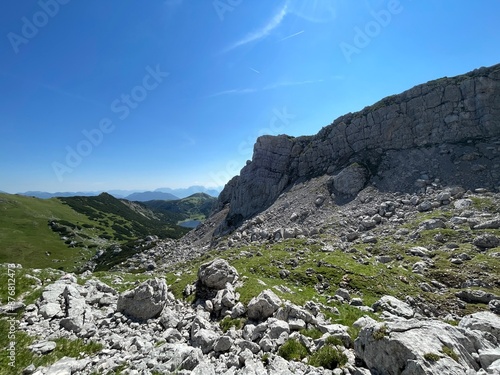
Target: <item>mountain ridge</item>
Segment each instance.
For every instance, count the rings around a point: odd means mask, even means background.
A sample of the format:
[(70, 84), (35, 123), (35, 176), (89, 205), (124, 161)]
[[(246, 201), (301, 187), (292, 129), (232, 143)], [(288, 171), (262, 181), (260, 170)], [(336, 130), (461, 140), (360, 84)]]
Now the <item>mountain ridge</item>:
[[(85, 196), (97, 196), (102, 193), (107, 193), (119, 199), (123, 198), (128, 199), (130, 195), (138, 193), (165, 193), (172, 194), (175, 198), (171, 199), (180, 199), (185, 198), (193, 194), (203, 192), (215, 197), (217, 197), (222, 188), (210, 188), (199, 185), (195, 185), (185, 188), (158, 188), (152, 191), (140, 190), (124, 190), (114, 189), (106, 191), (88, 191), (66, 192), (56, 192), (52, 193), (44, 191), (29, 191), (16, 193), (17, 195), (30, 196), (43, 199), (62, 197)], [(8, 194), (10, 193), (4, 192), (4, 193)]]
[[(458, 166), (454, 164), (468, 144), (473, 146), (483, 140), (490, 140), (500, 135), (500, 64), (487, 68), (482, 68), (451, 78), (442, 78), (416, 86), (397, 95), (392, 95), (358, 112), (341, 116), (312, 136), (293, 137), (285, 135), (259, 137), (255, 144), (252, 160), (224, 188), (219, 197), (218, 209), (229, 206), (229, 211), (225, 221), (219, 229), (219, 233), (225, 233), (268, 207), (288, 188), (294, 184), (321, 175), (341, 176), (341, 172), (360, 181), (358, 191), (346, 191), (340, 187), (340, 183), (330, 189), (333, 194), (352, 196), (369, 182), (376, 182), (381, 189), (399, 189), (405, 191), (418, 191), (415, 181), (418, 177), (409, 172), (415, 169), (429, 170), (428, 165), (432, 160), (450, 169), (449, 173), (432, 169), (434, 178), (444, 177), (451, 184), (463, 184), (467, 189), (482, 186), (495, 188), (500, 176), (496, 162), (474, 159), (475, 150), (471, 147), (469, 159)], [(392, 165), (397, 158), (406, 161), (407, 168)], [(444, 145), (449, 145), (447, 160), (439, 150)], [(352, 164), (360, 165), (358, 172), (345, 169)], [(391, 180), (390, 174), (406, 176), (398, 181)], [(474, 168), (474, 175), (464, 171), (468, 168)]]

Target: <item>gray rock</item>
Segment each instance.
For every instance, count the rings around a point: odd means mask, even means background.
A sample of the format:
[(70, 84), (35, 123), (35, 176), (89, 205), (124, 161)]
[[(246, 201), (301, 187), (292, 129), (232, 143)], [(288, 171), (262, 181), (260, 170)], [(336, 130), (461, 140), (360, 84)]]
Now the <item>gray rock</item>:
[(33, 365), (35, 364), (31, 364), (24, 369), (23, 370), (22, 375), (30, 375), (34, 373), (36, 369), (37, 368)]
[(178, 313), (177, 313), (168, 307), (166, 306), (162, 311), (160, 317), (160, 323), (165, 329), (170, 328), (177, 328), (181, 320)]
[(248, 305), (247, 310), (247, 314), (250, 319), (257, 320), (264, 320), (273, 315), (273, 313), (281, 306), (281, 301), (279, 297), (271, 290), (268, 289), (263, 291), (256, 297), (252, 298)]
[(496, 219), (489, 220), (482, 223), (478, 224), (473, 227), (473, 229), (499, 229), (500, 227), (500, 218), (496, 218)]
[[(362, 329), (354, 346), (357, 357), (361, 358), (373, 372), (388, 374), (396, 373), (400, 374), (425, 375), (430, 374), (449, 374), (462, 375), (479, 370), (479, 366), (472, 354), (480, 350), (492, 349), (494, 347), (492, 343), (482, 340), (480, 335), (460, 329), (439, 321), (421, 321), (413, 319), (381, 323), (374, 323), (367, 325)], [(454, 360), (442, 352), (445, 345), (456, 354), (458, 361)], [(441, 357), (438, 361), (428, 359), (429, 353)]]
[(487, 304), (491, 301), (495, 299), (500, 299), (493, 294), (480, 290), (462, 290), (454, 294), (459, 298), (464, 301), (470, 303), (482, 303)]
[(491, 349), (479, 350), (478, 355), (479, 353), (479, 360), (483, 369), (487, 369), (496, 361), (500, 360), (500, 348), (495, 348), (497, 349)]
[(500, 317), (490, 312), (479, 312), (463, 317), (459, 323), (459, 327), (462, 328), (484, 332), (493, 335), (500, 343)]
[(274, 340), (279, 338), (283, 333), (286, 333), (287, 337), (290, 332), (290, 327), (288, 323), (284, 321), (276, 319), (268, 325), (269, 333), (268, 333), (270, 338)]
[(52, 352), (56, 347), (56, 343), (52, 341), (43, 341), (30, 345), (28, 348), (33, 352), (39, 354), (46, 354)]
[(203, 354), (201, 349), (188, 346), (180, 344), (167, 344), (163, 346), (162, 354), (163, 358), (168, 359), (166, 363), (167, 371), (174, 372), (174, 371), (185, 370), (191, 371), (195, 369), (199, 364), (203, 362)]
[(52, 365), (47, 369), (46, 375), (68, 375), (81, 373), (82, 370), (86, 368), (86, 367), (90, 361), (87, 359), (83, 359), (77, 360), (73, 358), (67, 357), (63, 357)]
[(353, 164), (343, 169), (338, 175), (333, 177), (332, 182), (333, 188), (338, 192), (345, 195), (350, 196), (355, 196), (358, 192), (362, 190), (367, 183), (368, 173), (364, 167), (358, 164)]
[(430, 211), (433, 207), (431, 202), (427, 200), (423, 201), (425, 202), (420, 203), (417, 207), (417, 209), (421, 212)]
[(440, 219), (429, 219), (424, 221), (420, 224), (420, 228), (424, 230), (431, 230), (435, 229), (446, 228), (446, 226), (444, 222)]
[(232, 309), (230, 314), (233, 319), (242, 316), (246, 313), (246, 309), (242, 302), (238, 302)]
[(386, 311), (394, 315), (408, 319), (413, 317), (415, 313), (411, 307), (405, 302), (401, 301), (394, 297), (386, 295), (381, 298), (373, 304), (372, 308), (376, 311)]
[(117, 304), (117, 311), (129, 316), (135, 319), (144, 321), (153, 318), (158, 317), (165, 306), (167, 293), (167, 286), (164, 279), (153, 278), (144, 282), (134, 289), (123, 293), (119, 296)]
[(216, 340), (214, 344), (214, 348), (213, 348), (215, 352), (226, 352), (230, 350), (233, 344), (233, 341), (231, 337), (227, 336), (222, 336), (217, 339)]
[(500, 315), (500, 299), (493, 299), (495, 300), (491, 300), (488, 305), (489, 308), (492, 312)]
[(411, 255), (420, 257), (424, 257), (428, 256), (429, 251), (427, 248), (419, 246), (415, 246), (417, 247), (413, 247), (407, 250), (407, 253)]
[(343, 288), (339, 288), (335, 293), (336, 296), (340, 296), (341, 298), (347, 302), (348, 302), (352, 299), (351, 298), (350, 294), (348, 290)]
[(164, 337), (167, 343), (175, 343), (181, 341), (183, 338), (182, 334), (175, 328), (167, 328), (164, 333)]
[(379, 262), (383, 264), (385, 264), (389, 263), (393, 260), (391, 256), (387, 255), (380, 255), (382, 256), (377, 256), (376, 259)]
[(201, 349), (204, 355), (206, 354), (213, 350), (214, 350), (214, 343), (219, 339), (219, 335), (213, 331), (206, 329), (199, 329), (194, 335), (191, 340), (193, 346)]
[(500, 245), (500, 238), (490, 233), (485, 233), (475, 238), (473, 242), (474, 245), (480, 248), (488, 249), (490, 248), (494, 248)]
[(45, 319), (51, 319), (55, 317), (59, 317), (60, 318), (64, 316), (64, 314), (59, 303), (49, 303), (42, 305), (39, 310), (40, 315)]
[(198, 272), (198, 278), (201, 283), (208, 288), (213, 289), (219, 290), (225, 288), (227, 283), (232, 283), (236, 281), (238, 277), (238, 273), (234, 267), (230, 266), (228, 262), (222, 259), (216, 259), (208, 263), (203, 264), (200, 268)]
[(459, 199), (454, 202), (454, 207), (457, 209), (461, 210), (466, 209), (472, 206), (473, 204), (472, 200), (468, 199)]
[(213, 365), (208, 362), (202, 362), (193, 370), (191, 374), (194, 375), (215, 375), (216, 373), (214, 368)]

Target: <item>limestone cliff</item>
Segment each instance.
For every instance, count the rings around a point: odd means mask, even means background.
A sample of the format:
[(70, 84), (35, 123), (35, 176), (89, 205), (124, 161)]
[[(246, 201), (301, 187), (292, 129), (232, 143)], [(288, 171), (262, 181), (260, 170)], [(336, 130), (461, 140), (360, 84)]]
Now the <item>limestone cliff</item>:
[[(445, 179), (448, 184), (458, 184), (468, 188), (478, 187), (497, 188), (500, 180), (499, 155), (487, 145), (500, 139), (500, 64), (487, 68), (481, 68), (460, 76), (436, 80), (415, 87), (398, 95), (390, 96), (356, 113), (348, 113), (322, 129), (317, 135), (297, 138), (284, 135), (276, 136), (263, 136), (257, 139), (252, 160), (225, 187), (219, 198), (219, 207), (230, 206), (222, 232), (270, 206), (278, 196), (293, 184), (311, 177), (327, 174), (332, 175), (332, 193), (349, 195), (370, 182), (377, 185), (379, 189), (415, 190), (422, 187), (417, 180), (436, 179)], [(349, 185), (361, 185), (352, 192)], [(349, 186), (344, 191), (341, 186)], [(352, 170), (353, 164), (358, 170)]]

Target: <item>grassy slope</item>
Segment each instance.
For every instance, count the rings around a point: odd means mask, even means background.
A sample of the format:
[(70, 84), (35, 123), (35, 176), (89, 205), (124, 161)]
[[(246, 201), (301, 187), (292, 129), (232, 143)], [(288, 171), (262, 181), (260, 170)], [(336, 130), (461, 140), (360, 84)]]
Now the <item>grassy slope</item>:
[[(132, 210), (120, 201), (106, 194), (96, 197), (59, 198), (43, 199), (16, 195), (0, 194), (0, 263), (18, 263), (30, 268), (60, 268), (70, 272), (93, 256), (97, 248), (104, 248), (113, 243), (123, 243), (152, 234), (168, 237), (179, 237), (187, 232), (187, 229), (147, 218)], [(64, 227), (62, 233), (55, 233), (47, 223), (54, 220)]]
[(103, 226), (111, 227), (115, 232), (115, 238), (122, 241), (130, 240), (152, 234), (162, 237), (178, 238), (185, 234), (187, 230), (176, 226), (175, 224), (167, 220), (158, 220), (146, 217), (135, 211), (119, 200), (108, 194), (104, 193), (98, 196), (92, 197), (77, 197), (61, 198), (59, 199), (71, 206), (73, 209), (86, 215), (90, 218), (97, 221)]
[[(59, 235), (53, 232), (48, 225), (48, 220), (62, 219), (81, 224), (94, 224), (85, 216), (78, 213), (60, 201), (54, 198), (46, 200), (15, 195), (0, 194), (0, 263), (8, 262), (13, 263), (19, 263), (26, 267), (41, 268), (51, 267), (55, 268), (62, 267), (71, 269), (75, 263), (88, 258), (92, 252), (81, 248), (70, 248), (61, 240)], [(51, 257), (44, 255), (47, 251), (51, 253)]]
[[(237, 290), (241, 293), (241, 300), (246, 303), (263, 289), (284, 286), (288, 287), (293, 293), (275, 291), (281, 297), (302, 305), (306, 300), (316, 300), (325, 304), (329, 296), (333, 295), (341, 283), (346, 284), (355, 296), (362, 297), (366, 305), (370, 305), (383, 295), (388, 294), (404, 300), (406, 296), (421, 297), (439, 306), (445, 306), (455, 299), (454, 295), (465, 281), (478, 278), (492, 286), (489, 292), (500, 295), (500, 259), (490, 255), (500, 251), (498, 247), (484, 251), (477, 248), (470, 243), (475, 236), (488, 232), (500, 236), (500, 230), (470, 230), (467, 225), (462, 225), (457, 230), (445, 229), (426, 230), (421, 233), (420, 238), (403, 240), (389, 236), (379, 236), (378, 244), (353, 244), (348, 252), (337, 250), (324, 252), (321, 244), (299, 239), (261, 246), (245, 246), (224, 251), (213, 251), (199, 258), (182, 265), (176, 265), (167, 276), (170, 289), (180, 298), (186, 285), (194, 282), (197, 278), (197, 270), (201, 264), (218, 257), (226, 259), (238, 270), (243, 286)], [(405, 251), (414, 246), (424, 246), (431, 250), (430, 256), (434, 263), (425, 276), (411, 272), (413, 264), (423, 259), (410, 255)], [(404, 225), (411, 232), (415, 231), (421, 222), (432, 217), (449, 216), (449, 209), (445, 207), (429, 213), (418, 214), (413, 221)], [(441, 293), (428, 293), (422, 291), (419, 284), (436, 280), (448, 286), (448, 291)], [(474, 201), (476, 210), (493, 213), (498, 212), (498, 208), (486, 198)], [(470, 254), (472, 259), (460, 265), (451, 264), (450, 259), (464, 252)], [(456, 249), (444, 249), (443, 244), (434, 239), (439, 234), (458, 244)], [(461, 315), (488, 308), (482, 304), (468, 304), (462, 311), (455, 311)], [(348, 322), (352, 319), (345, 318), (344, 314), (355, 317), (359, 314), (342, 304), (338, 309), (343, 309), (340, 321)], [(376, 255), (390, 255), (393, 260), (386, 265), (376, 261)], [(324, 293), (319, 293), (314, 287), (321, 283), (328, 285)], [(289, 270), (290, 274), (283, 279), (279, 273), (284, 269)], [(323, 235), (322, 240), (326, 243), (336, 239)]]

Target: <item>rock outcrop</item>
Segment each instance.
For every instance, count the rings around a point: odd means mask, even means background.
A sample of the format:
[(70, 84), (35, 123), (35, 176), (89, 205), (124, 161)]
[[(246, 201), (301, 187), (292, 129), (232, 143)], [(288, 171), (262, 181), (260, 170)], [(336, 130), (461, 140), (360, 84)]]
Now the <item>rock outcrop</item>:
[(220, 195), (218, 205), (220, 209), (229, 204), (230, 210), (219, 232), (223, 232), (270, 206), (280, 194), (296, 182), (326, 174), (333, 176), (332, 193), (351, 195), (360, 190), (369, 179), (381, 189), (396, 191), (416, 191), (419, 185), (414, 183), (419, 177), (414, 171), (428, 171), (435, 178), (443, 178), (450, 184), (459, 184), (466, 188), (484, 187), (495, 188), (500, 178), (500, 156), (488, 150), (490, 140), (500, 135), (500, 64), (451, 78), (444, 78), (417, 86), (398, 95), (390, 96), (359, 112), (346, 114), (321, 130), (317, 135), (294, 138), (286, 135), (274, 136), (263, 136), (257, 139), (252, 160), (241, 171), (240, 176), (232, 179)]

